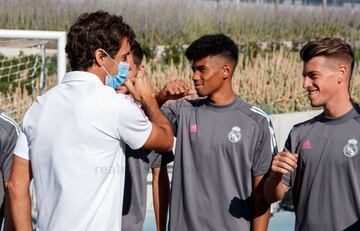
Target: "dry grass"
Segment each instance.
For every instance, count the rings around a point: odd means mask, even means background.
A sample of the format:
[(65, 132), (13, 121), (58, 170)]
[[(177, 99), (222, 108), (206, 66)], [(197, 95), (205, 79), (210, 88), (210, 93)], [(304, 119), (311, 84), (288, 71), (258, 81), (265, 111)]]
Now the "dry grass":
[[(245, 100), (260, 107), (270, 113), (284, 113), (289, 112), (311, 110), (308, 100), (302, 85), (302, 63), (297, 53), (292, 53), (281, 51), (269, 53), (262, 56), (258, 56), (251, 61), (245, 60), (244, 56), (240, 56), (240, 60), (233, 79), (235, 93)], [(166, 82), (175, 79), (184, 79), (192, 86), (191, 77), (192, 73), (190, 65), (186, 62), (182, 61), (178, 66), (173, 65), (165, 66), (161, 66), (160, 64), (154, 65), (150, 62), (148, 66), (147, 72), (152, 81), (154, 88), (158, 90), (163, 87)], [(352, 82), (351, 91), (353, 97), (356, 102), (360, 102), (360, 69), (358, 65), (354, 71)], [(150, 68), (150, 66), (155, 66), (155, 68)]]
[[(281, 50), (275, 52), (259, 55), (251, 61), (248, 60), (241, 56), (233, 80), (235, 92), (242, 98), (247, 101), (260, 107), (270, 113), (282, 113), (309, 110), (311, 109), (305, 93), (302, 87), (302, 63), (299, 58), (297, 53), (285, 52)], [(182, 60), (179, 65), (165, 65), (152, 61), (148, 62), (146, 66), (147, 77), (151, 78), (153, 86), (156, 91), (161, 89), (168, 81), (175, 79), (183, 79), (193, 86), (191, 78), (192, 72), (190, 64), (186, 61)], [(33, 101), (40, 92), (35, 90), (30, 96), (25, 88), (17, 87), (12, 94), (4, 95), (0, 95), (0, 107), (9, 112), (17, 121), (21, 122), (24, 114)], [(356, 102), (360, 102), (360, 68), (358, 65), (354, 71), (351, 90), (352, 96)], [(45, 89), (48, 89), (57, 84), (56, 76), (51, 76), (47, 78)]]
[[(34, 101), (39, 94), (38, 82), (36, 79), (34, 85), (34, 90), (30, 95), (26, 88), (27, 87), (21, 87), (20, 85), (14, 89), (10, 89), (8, 94), (0, 93), (0, 107), (4, 110), (19, 123), (21, 123), (23, 119), (25, 113)], [(57, 84), (57, 79), (55, 75), (47, 77), (45, 86), (43, 91), (44, 92)]]
[(303, 42), (311, 39), (328, 36), (343, 37), (350, 41), (360, 41), (360, 20), (360, 7), (329, 7), (326, 12), (319, 6), (310, 6), (280, 5), (277, 14), (273, 4), (261, 4), (237, 3), (229, 1), (220, 1), (220, 5), (214, 1), (192, 0), (138, 0), (134, 1), (124, 0), (16, 0), (0, 0), (0, 27), (10, 29), (61, 30), (68, 30), (76, 18), (83, 12), (88, 12), (103, 9), (123, 16), (125, 20), (135, 31), (140, 42), (147, 45), (188, 44), (195, 39), (204, 34), (215, 33), (224, 33), (229, 35), (239, 44), (245, 44), (249, 42), (257, 42), (288, 41)]

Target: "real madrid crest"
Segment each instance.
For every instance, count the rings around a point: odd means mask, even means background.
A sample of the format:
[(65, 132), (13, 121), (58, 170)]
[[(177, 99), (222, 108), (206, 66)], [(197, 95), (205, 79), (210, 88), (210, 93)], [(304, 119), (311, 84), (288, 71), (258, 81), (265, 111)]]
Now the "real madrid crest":
[(239, 142), (241, 138), (241, 131), (240, 133), (241, 129), (237, 126), (234, 126), (230, 132), (228, 134), (228, 138), (230, 142), (235, 143)]
[(358, 141), (355, 139), (351, 139), (347, 141), (349, 142), (344, 146), (343, 151), (344, 155), (348, 157), (353, 157), (357, 155), (358, 151), (358, 147), (357, 145)]

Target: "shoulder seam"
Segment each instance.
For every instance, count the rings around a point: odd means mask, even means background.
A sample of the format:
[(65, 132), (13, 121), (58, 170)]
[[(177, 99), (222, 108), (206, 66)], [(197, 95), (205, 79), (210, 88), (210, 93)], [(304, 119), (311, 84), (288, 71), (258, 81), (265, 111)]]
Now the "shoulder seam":
[(271, 120), (269, 116), (269, 115), (259, 108), (253, 106), (249, 109), (253, 112), (261, 115), (266, 118), (267, 121), (270, 134), (271, 144), (271, 149), (273, 153), (274, 154), (275, 154), (279, 151), (278, 150), (275, 133), (274, 129), (272, 125)]
[(19, 137), (20, 131), (20, 129), (17, 123), (4, 112), (3, 112), (0, 114), (0, 118), (9, 123), (13, 126), (14, 126), (17, 134)]
[(253, 106), (249, 109), (252, 111), (261, 115), (262, 115), (268, 119), (269, 119), (269, 115), (265, 112), (259, 108), (255, 106)]

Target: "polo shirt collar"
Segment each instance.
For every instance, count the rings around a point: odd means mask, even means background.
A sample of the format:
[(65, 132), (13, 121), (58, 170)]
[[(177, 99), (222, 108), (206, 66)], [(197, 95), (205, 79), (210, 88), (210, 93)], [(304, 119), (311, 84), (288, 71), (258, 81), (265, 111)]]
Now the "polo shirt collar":
[(104, 85), (98, 76), (94, 74), (89, 72), (79, 71), (74, 71), (66, 73), (62, 81), (62, 83), (68, 83), (78, 81), (90, 82), (99, 85)]

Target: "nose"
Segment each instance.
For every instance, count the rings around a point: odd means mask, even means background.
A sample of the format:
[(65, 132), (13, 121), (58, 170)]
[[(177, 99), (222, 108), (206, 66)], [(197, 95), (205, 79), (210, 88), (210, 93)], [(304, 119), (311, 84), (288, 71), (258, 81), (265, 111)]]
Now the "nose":
[(200, 79), (200, 75), (196, 70), (193, 74), (192, 79), (194, 81), (196, 81)]
[(303, 88), (306, 89), (310, 87), (312, 85), (311, 80), (308, 76), (304, 76), (303, 79)]

